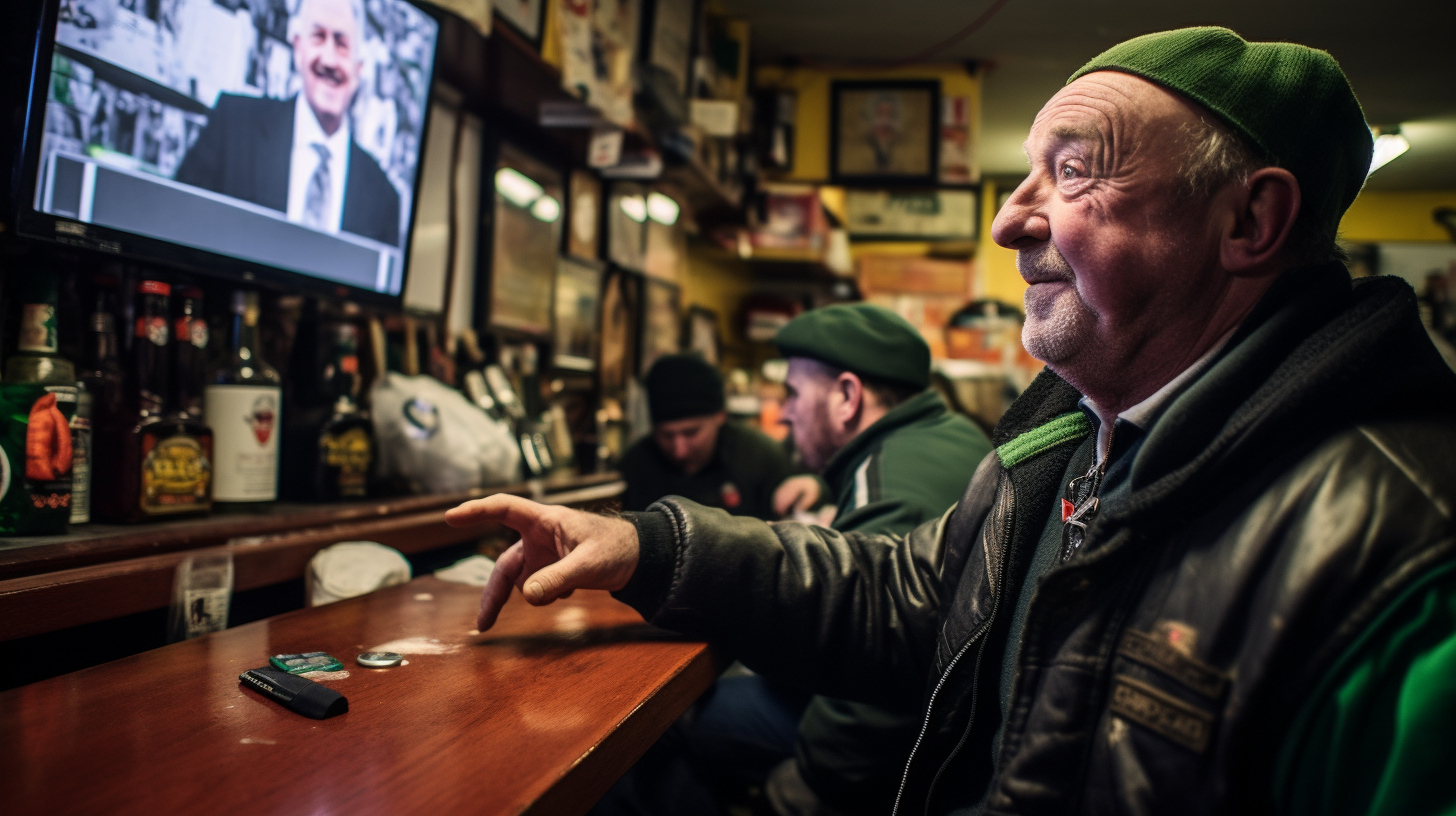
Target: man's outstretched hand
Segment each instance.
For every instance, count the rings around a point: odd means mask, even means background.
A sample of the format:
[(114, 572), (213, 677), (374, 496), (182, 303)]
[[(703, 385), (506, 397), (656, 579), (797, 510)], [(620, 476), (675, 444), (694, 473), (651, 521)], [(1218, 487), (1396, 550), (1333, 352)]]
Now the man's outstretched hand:
[(545, 605), (578, 589), (623, 589), (637, 567), (639, 546), (636, 529), (630, 522), (557, 506), (543, 505), (517, 496), (497, 495), (464, 503), (446, 512), (446, 522), (455, 528), (496, 521), (518, 532), (522, 539), (500, 556), (482, 594), (477, 624), (481, 632), (492, 627), (515, 585), (531, 605)]

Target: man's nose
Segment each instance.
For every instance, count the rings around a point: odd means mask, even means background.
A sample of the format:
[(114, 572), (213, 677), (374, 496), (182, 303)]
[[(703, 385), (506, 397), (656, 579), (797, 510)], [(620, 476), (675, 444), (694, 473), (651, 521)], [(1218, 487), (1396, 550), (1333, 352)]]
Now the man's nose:
[(1021, 183), (996, 215), (992, 227), (992, 238), (998, 245), (1011, 249), (1026, 249), (1036, 244), (1050, 240), (1049, 223), (1042, 206), (1043, 198), (1040, 194), (1037, 177), (1034, 173)]
[(677, 437), (672, 440), (671, 446), (673, 458), (679, 460), (684, 460), (688, 457), (690, 450), (690, 445), (688, 440), (684, 437)]

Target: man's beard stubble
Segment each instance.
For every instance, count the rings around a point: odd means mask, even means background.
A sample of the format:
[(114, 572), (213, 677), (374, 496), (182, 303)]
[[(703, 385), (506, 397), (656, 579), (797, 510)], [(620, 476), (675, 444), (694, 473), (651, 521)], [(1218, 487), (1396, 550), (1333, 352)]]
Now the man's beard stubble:
[[(1036, 249), (1018, 250), (1017, 267), (1023, 278), (1031, 282), (1024, 296), (1026, 319), (1022, 333), (1022, 343), (1029, 354), (1047, 364), (1054, 364), (1068, 360), (1079, 351), (1089, 332), (1091, 315), (1076, 289), (1074, 271), (1052, 243), (1048, 241)], [(1039, 285), (1062, 280), (1066, 284)]]

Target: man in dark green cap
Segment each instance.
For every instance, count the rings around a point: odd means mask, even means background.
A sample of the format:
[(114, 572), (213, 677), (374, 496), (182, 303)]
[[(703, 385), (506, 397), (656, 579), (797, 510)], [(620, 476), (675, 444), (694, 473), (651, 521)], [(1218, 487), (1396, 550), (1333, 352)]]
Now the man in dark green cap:
[(627, 483), (622, 506), (627, 511), (642, 511), (663, 495), (676, 495), (738, 515), (775, 519), (772, 503), (775, 489), (796, 471), (783, 447), (757, 429), (727, 421), (722, 373), (700, 356), (692, 353), (663, 356), (655, 361), (644, 380), (652, 426), (651, 434), (635, 443), (624, 455), (619, 469)]
[(902, 538), (740, 522), (673, 500), (626, 519), (605, 519), (502, 497), (452, 510), (456, 524), (509, 517), (532, 552), (569, 554), (528, 574), (518, 556), (503, 558), (483, 595), (480, 627), (489, 626), (514, 582), (538, 605), (582, 585), (612, 589), (654, 624), (713, 640), (760, 672), (838, 695), (885, 701), (919, 696), (924, 716), (893, 807), (896, 813), (1450, 814), (1456, 787), (1448, 766), (1456, 713), (1456, 379), (1424, 334), (1410, 286), (1384, 277), (1352, 281), (1334, 239), (1340, 217), (1364, 183), (1372, 142), (1353, 92), (1331, 55), (1295, 44), (1247, 42), (1227, 29), (1197, 28), (1146, 35), (1113, 47), (1080, 69), (1037, 115), (1026, 144), (1030, 173), (996, 216), (992, 238), (1015, 251), (1027, 284), (1024, 344), (1048, 366), (999, 421), (988, 456), (951, 514)]
[[(805, 466), (821, 475), (836, 513), (829, 526), (834, 530), (904, 535), (921, 524), (940, 517), (956, 502), (973, 472), (992, 447), (985, 434), (964, 416), (951, 412), (938, 394), (929, 388), (931, 355), (926, 341), (908, 321), (886, 308), (864, 302), (816, 308), (792, 320), (777, 333), (774, 343), (789, 362), (781, 421), (788, 425)], [(880, 813), (890, 808), (898, 781), (900, 762), (913, 742), (918, 721), (918, 700), (889, 707), (817, 695), (808, 702), (799, 724), (796, 756), (779, 765), (767, 790), (770, 798), (848, 813)], [(775, 499), (776, 510), (786, 517), (792, 509), (810, 507), (819, 500), (820, 480), (808, 475), (786, 480)], [(762, 678), (750, 678), (739, 685), (768, 686)], [(747, 698), (766, 689), (739, 689)]]

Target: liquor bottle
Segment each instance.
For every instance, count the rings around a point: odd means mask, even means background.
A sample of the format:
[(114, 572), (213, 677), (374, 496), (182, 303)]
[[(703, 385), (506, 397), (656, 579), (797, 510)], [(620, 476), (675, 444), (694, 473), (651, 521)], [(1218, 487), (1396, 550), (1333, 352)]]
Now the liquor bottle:
[(173, 406), (178, 413), (199, 423), (203, 421), (203, 391), (209, 330), (203, 312), (203, 292), (195, 286), (177, 286), (176, 291), (172, 338), (173, 346), (172, 366)]
[[(53, 273), (32, 273), (28, 276), (15, 353), (6, 361), (3, 399), (7, 413), (26, 415), (23, 449), (0, 450), (5, 480), (13, 484), (0, 489), (0, 528), (23, 534), (64, 534), (70, 518), (73, 483), (74, 443), (72, 423), (78, 403), (74, 364), (59, 354), (57, 322), (58, 302), (58, 277)], [(23, 464), (23, 483), (9, 465), (13, 457)]]
[(374, 444), (369, 417), (359, 408), (357, 400), (360, 387), (357, 328), (349, 322), (337, 322), (328, 327), (332, 342), (329, 362), (324, 369), (322, 378), (326, 394), (332, 398), (331, 415), (318, 430), (310, 490), (315, 501), (326, 501), (367, 496)]
[(281, 380), (277, 371), (262, 359), (258, 326), (259, 310), (257, 292), (239, 290), (233, 295), (231, 345), (227, 360), (211, 378), (204, 392), (206, 424), (212, 428), (216, 444), (214, 502), (228, 508), (261, 510), (278, 497), (279, 417), (281, 406)]
[(98, 496), (97, 513), (115, 521), (152, 520), (174, 516), (202, 514), (211, 510), (212, 462), (212, 440), (202, 425), (168, 410), (170, 345), (169, 305), (171, 286), (158, 280), (143, 280), (138, 283), (132, 354), (132, 387), (125, 425), (120, 436), (119, 481), (115, 490), (105, 490)]
[[(94, 480), (94, 474), (120, 474), (122, 452), (120, 441), (126, 428), (127, 408), (124, 387), (125, 380), (116, 321), (116, 280), (108, 276), (99, 276), (93, 280), (93, 294), (85, 318), (84, 342), (77, 377), (82, 392), (82, 400), (90, 403), (91, 442), (89, 463), (93, 481), (89, 495), (90, 501), (105, 504), (105, 494), (118, 488), (120, 483), (112, 479)], [(72, 523), (79, 523), (81, 499), (73, 494)], [(91, 514), (87, 506), (86, 517)]]

